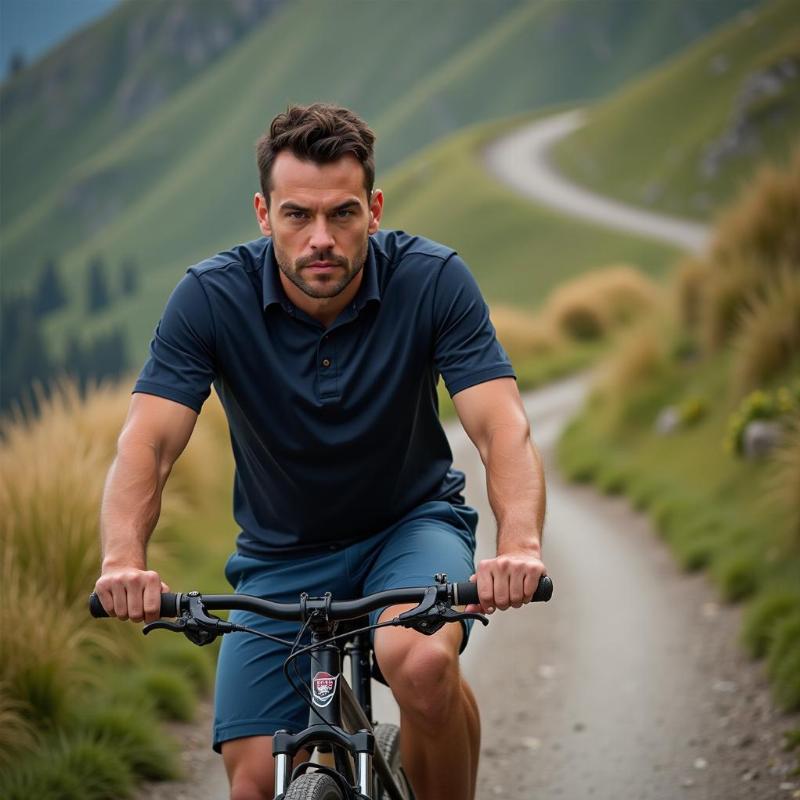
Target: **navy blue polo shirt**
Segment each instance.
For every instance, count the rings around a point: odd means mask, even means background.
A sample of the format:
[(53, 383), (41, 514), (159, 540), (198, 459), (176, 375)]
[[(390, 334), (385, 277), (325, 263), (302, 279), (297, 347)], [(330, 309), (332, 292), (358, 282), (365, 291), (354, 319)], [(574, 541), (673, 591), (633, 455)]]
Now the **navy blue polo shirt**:
[(213, 383), (227, 414), (235, 462), (234, 517), (241, 530), (237, 543), (239, 552), (253, 556), (342, 545), (378, 533), (426, 500), (463, 502), (464, 474), (452, 468), (452, 454), (438, 417), (436, 386), (440, 373), (451, 395), (477, 383), (514, 375), (509, 359), (496, 339), (485, 302), (471, 273), (455, 251), (432, 241), (394, 230), (372, 234), (361, 285), (353, 301), (328, 328), (291, 304), (281, 285), (270, 239), (262, 238), (236, 247), (189, 268), (169, 299), (150, 346), (150, 355), (132, 391), (162, 396), (200, 411)]

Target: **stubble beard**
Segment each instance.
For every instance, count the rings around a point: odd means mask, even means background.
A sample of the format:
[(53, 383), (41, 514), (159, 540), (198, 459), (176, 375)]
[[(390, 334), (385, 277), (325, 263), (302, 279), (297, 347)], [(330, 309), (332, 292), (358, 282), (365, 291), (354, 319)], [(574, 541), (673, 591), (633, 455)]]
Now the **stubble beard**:
[[(352, 262), (344, 256), (339, 256), (330, 251), (319, 251), (308, 257), (297, 259), (293, 264), (282, 249), (273, 238), (274, 255), (279, 268), (284, 275), (299, 289), (308, 296), (315, 299), (330, 299), (342, 293), (362, 270), (367, 258), (369, 237), (367, 233), (364, 239), (363, 246)], [(344, 276), (337, 280), (318, 281), (315, 286), (307, 282), (303, 277), (302, 272), (305, 267), (317, 261), (327, 261), (344, 268)]]

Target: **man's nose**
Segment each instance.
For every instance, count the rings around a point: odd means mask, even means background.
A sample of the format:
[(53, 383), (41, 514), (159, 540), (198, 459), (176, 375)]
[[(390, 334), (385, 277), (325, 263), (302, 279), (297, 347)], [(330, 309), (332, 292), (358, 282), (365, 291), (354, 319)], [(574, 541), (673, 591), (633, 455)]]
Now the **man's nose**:
[(332, 248), (335, 243), (329, 228), (328, 220), (324, 216), (320, 216), (315, 221), (311, 233), (311, 238), (309, 243), (312, 248), (318, 250), (324, 250)]

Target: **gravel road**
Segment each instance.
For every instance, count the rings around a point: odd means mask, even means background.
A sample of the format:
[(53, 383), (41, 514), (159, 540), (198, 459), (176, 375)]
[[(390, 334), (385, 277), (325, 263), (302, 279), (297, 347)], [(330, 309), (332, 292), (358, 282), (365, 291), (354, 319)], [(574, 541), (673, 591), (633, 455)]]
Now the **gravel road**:
[(621, 203), (596, 194), (566, 180), (553, 169), (547, 157), (548, 148), (584, 124), (585, 116), (581, 110), (572, 110), (528, 125), (494, 141), (484, 150), (485, 162), (490, 172), (520, 193), (529, 198), (567, 214), (584, 218), (604, 226), (652, 238), (696, 252), (705, 248), (709, 232), (707, 226), (694, 222), (651, 212)]
[[(535, 441), (544, 457), (548, 482), (548, 513), (545, 534), (545, 559), (556, 586), (552, 602), (493, 615), (489, 628), (476, 628), (461, 663), (482, 708), (482, 752), (478, 795), (481, 800), (550, 798), (612, 800), (776, 800), (800, 797), (800, 779), (789, 774), (794, 760), (781, 750), (782, 732), (800, 725), (800, 717), (779, 714), (771, 704), (761, 665), (750, 662), (737, 643), (741, 611), (720, 604), (705, 577), (682, 575), (645, 518), (620, 499), (603, 498), (588, 488), (565, 485), (554, 468), (554, 447), (561, 429), (581, 405), (589, 380), (585, 375), (543, 388), (524, 397)], [(546, 147), (580, 123), (580, 116), (560, 115), (527, 127), (490, 147), (486, 154), (491, 170), (524, 193), (563, 210), (698, 251), (709, 235), (703, 226), (654, 215), (604, 200), (560, 179), (547, 164)], [(227, 795), (220, 760), (207, 749), (206, 708), (199, 724), (175, 728), (186, 743), (184, 758), (195, 777), (191, 782), (145, 787), (140, 800), (217, 800)], [(456, 465), (467, 473), (467, 500), (480, 511), (479, 558), (493, 554), (495, 532), (480, 458), (459, 425), (448, 427)], [(382, 720), (397, 719), (388, 691), (376, 693), (376, 717)]]

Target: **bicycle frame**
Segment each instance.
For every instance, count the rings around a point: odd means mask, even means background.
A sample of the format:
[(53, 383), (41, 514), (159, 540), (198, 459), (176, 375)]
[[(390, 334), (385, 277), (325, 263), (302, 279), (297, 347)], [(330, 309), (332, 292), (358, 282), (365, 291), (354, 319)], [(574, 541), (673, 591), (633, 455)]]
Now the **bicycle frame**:
[[(373, 768), (380, 778), (383, 791), (393, 800), (403, 800), (403, 796), (387, 763), (375, 745), (371, 716), (371, 649), (369, 632), (356, 633), (351, 643), (343, 644), (320, 644), (334, 635), (335, 624), (325, 620), (311, 620), (310, 668), (312, 700), (307, 728), (296, 734), (283, 730), (275, 732), (273, 739), (273, 755), (275, 759), (275, 800), (279, 800), (288, 789), (293, 759), (299, 751), (321, 745), (325, 749), (332, 749), (337, 771), (348, 784), (347, 790), (353, 797), (351, 787), (355, 784), (361, 797), (372, 799)], [(352, 687), (342, 679), (342, 654), (350, 655)], [(352, 771), (348, 753), (356, 764), (356, 776)]]

